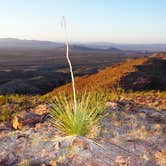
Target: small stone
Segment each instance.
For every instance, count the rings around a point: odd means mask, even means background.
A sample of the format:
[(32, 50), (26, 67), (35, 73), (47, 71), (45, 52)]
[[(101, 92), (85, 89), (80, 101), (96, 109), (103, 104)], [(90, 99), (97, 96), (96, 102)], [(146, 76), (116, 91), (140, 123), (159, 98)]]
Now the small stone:
[(117, 165), (118, 166), (130, 166), (130, 157), (122, 156), (117, 156), (115, 161)]
[(51, 160), (50, 163), (51, 166), (57, 166), (57, 164), (56, 160)]
[(116, 109), (118, 106), (118, 104), (114, 102), (107, 102), (106, 105), (106, 107), (111, 107), (112, 109)]
[(85, 149), (89, 150), (90, 148), (89, 144), (85, 141), (87, 140), (84, 140), (84, 139), (80, 137), (77, 137), (73, 140), (72, 145), (75, 146), (75, 145), (82, 149), (87, 150)]

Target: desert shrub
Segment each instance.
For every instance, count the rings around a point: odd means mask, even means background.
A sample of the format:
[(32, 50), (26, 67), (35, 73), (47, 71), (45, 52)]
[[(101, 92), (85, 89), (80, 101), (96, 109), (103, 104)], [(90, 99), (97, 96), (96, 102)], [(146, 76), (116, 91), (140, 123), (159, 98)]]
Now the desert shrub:
[(8, 102), (8, 98), (5, 96), (1, 95), (0, 98), (0, 105), (3, 105), (7, 103)]
[(67, 96), (64, 94), (57, 95), (54, 102), (50, 104), (50, 116), (51, 116), (50, 120), (55, 127), (61, 131), (68, 135), (77, 135), (84, 136), (92, 132), (92, 128), (93, 130), (94, 126), (97, 127), (101, 126), (99, 124), (100, 120), (105, 108), (105, 103), (106, 99), (104, 95), (99, 93), (93, 92), (88, 92), (90, 93), (85, 93), (81, 96), (77, 96), (77, 103), (76, 112), (74, 111), (73, 106), (73, 99), (71, 96)]
[(0, 108), (0, 122), (10, 121), (12, 117), (12, 112), (7, 110), (6, 108)]

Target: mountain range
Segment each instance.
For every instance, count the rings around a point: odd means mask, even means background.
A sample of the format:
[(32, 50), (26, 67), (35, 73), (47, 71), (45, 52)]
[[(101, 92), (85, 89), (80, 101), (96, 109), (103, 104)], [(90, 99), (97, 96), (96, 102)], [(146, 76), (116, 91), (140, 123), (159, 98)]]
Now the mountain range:
[[(151, 52), (160, 51), (166, 51), (166, 44), (126, 44), (119, 44), (107, 42), (99, 42), (79, 43), (74, 42), (70, 44), (77, 48), (85, 50), (107, 50), (111, 50), (113, 49), (127, 51), (153, 51)], [(64, 44), (61, 42), (41, 41), (37, 40), (24, 40), (13, 38), (0, 38), (0, 48), (40, 48), (46, 49), (60, 48), (64, 47)]]

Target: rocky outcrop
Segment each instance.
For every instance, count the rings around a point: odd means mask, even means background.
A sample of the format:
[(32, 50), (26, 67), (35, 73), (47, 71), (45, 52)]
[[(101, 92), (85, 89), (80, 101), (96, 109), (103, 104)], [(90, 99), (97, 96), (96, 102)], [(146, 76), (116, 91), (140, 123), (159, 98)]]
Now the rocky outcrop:
[(15, 128), (19, 129), (21, 130), (11, 130), (9, 124), (3, 125), (3, 130), (0, 131), (0, 166), (30, 165), (41, 166), (125, 166), (154, 166), (165, 163), (165, 151), (166, 147), (165, 142), (165, 124), (163, 123), (166, 116), (163, 110), (159, 111), (151, 108), (145, 108), (137, 107), (133, 102), (121, 101), (115, 103), (111, 102), (107, 103), (108, 109), (107, 107), (106, 114), (101, 123), (102, 128), (98, 136), (92, 139), (89, 139), (85, 137), (75, 136), (65, 136), (49, 123), (46, 121), (42, 121), (45, 114), (45, 107), (41, 106), (35, 108), (39, 108), (34, 110), (34, 112), (22, 112), (15, 117), (21, 118)]
[[(53, 166), (110, 166), (114, 166), (115, 163), (120, 164), (126, 164), (134, 162), (135, 165), (128, 165), (131, 166), (136, 166), (137, 160), (129, 153), (127, 158), (127, 156), (119, 156), (118, 151), (115, 153), (115, 146), (112, 150), (114, 153), (112, 153), (108, 147), (84, 137), (74, 136), (68, 136), (64, 137), (59, 135), (55, 129), (47, 123), (43, 123), (33, 128), (29, 128), (25, 130), (9, 133), (2, 137), (0, 137), (1, 146), (0, 147), (0, 165), (6, 166), (8, 165), (13, 166), (21, 164), (26, 164), (39, 166), (43, 165), (48, 166), (52, 165)], [(123, 155), (126, 155), (125, 151)]]
[[(0, 137), (1, 146), (0, 147), (0, 165), (7, 165), (14, 166), (20, 163), (29, 163), (32, 165), (43, 165), (41, 164), (56, 166), (54, 165), (75, 166), (84, 166), (89, 165), (93, 166), (95, 162), (98, 163), (94, 165), (100, 165), (107, 166), (111, 164), (111, 158), (104, 151), (103, 147), (96, 143), (84, 137), (72, 136), (68, 136), (64, 137), (58, 134), (55, 128), (48, 123), (41, 124), (37, 124), (34, 128), (28, 128), (25, 130), (18, 131), (14, 131), (5, 135)], [(104, 158), (105, 161), (103, 161), (103, 156)]]

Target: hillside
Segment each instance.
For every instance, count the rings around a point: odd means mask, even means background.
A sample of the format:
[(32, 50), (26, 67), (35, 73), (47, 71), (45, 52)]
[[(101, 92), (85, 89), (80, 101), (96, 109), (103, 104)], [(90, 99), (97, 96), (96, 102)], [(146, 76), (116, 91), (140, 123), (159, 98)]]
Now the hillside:
[[(98, 72), (97, 74), (89, 75), (81, 77), (77, 77), (75, 81), (77, 90), (81, 91), (85, 89), (90, 89), (90, 88), (107, 90), (114, 86), (119, 85), (125, 89), (126, 90), (140, 91), (143, 90), (166, 90), (166, 78), (164, 77), (166, 74), (166, 60), (159, 58), (138, 58), (140, 59), (128, 60), (126, 61), (107, 68)], [(72, 85), (68, 84), (54, 89), (53, 93), (55, 93), (59, 91), (71, 91), (71, 86)]]
[[(13, 39), (0, 39), (0, 95), (11, 94), (43, 94), (47, 93), (51, 91), (55, 88), (70, 82), (70, 76), (67, 62), (65, 56), (65, 50), (63, 44), (59, 45), (55, 43), (50, 42), (38, 41), (23, 40)], [(70, 45), (70, 55), (74, 68), (74, 72), (76, 76), (81, 76), (89, 74), (93, 74), (104, 68), (121, 62), (127, 59), (132, 59), (134, 58), (148, 56), (150, 53), (135, 52), (125, 51), (114, 48), (104, 49), (98, 49), (85, 47), (77, 45)]]

